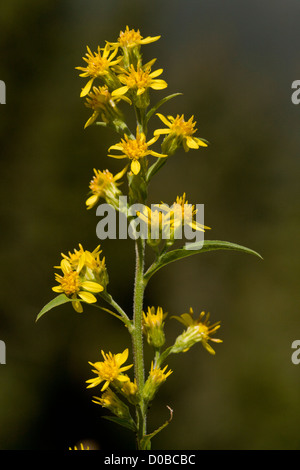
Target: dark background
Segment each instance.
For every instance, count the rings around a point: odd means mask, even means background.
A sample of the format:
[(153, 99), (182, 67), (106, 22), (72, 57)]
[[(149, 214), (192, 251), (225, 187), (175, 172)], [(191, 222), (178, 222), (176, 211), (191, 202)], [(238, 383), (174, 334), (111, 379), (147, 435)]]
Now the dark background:
[[(212, 357), (199, 344), (185, 354), (172, 357), (168, 363), (174, 372), (163, 386), (153, 406), (149, 422), (150, 430), (160, 425), (168, 417), (167, 404), (174, 409), (173, 422), (152, 442), (155, 449), (299, 449), (300, 391), (300, 367), (291, 362), (291, 343), (300, 337), (299, 280), (299, 108), (291, 102), (291, 83), (300, 78), (299, 29), (300, 5), (298, 0), (274, 1), (173, 0), (169, 1), (11, 0), (0, 7), (0, 79), (6, 82), (8, 103), (0, 108), (1, 202), (1, 268), (0, 339), (6, 342), (7, 365), (0, 365), (0, 449), (64, 450), (82, 440), (99, 449), (134, 449), (134, 442), (130, 433), (102, 419), (102, 409), (90, 401), (96, 390), (85, 389), (85, 380), (92, 376), (88, 361), (99, 361), (100, 350), (118, 352), (130, 345), (126, 332), (116, 319), (88, 306), (80, 316), (68, 305), (57, 308), (35, 324), (36, 313), (53, 297), (54, 267), (60, 260), (60, 253), (78, 248), (78, 242), (91, 251), (97, 246), (95, 210), (86, 211), (85, 202), (93, 168), (119, 170), (123, 162), (107, 158), (107, 148), (119, 140), (113, 133), (94, 126), (84, 130), (83, 126), (90, 115), (79, 96), (83, 81), (74, 67), (82, 64), (87, 44), (94, 50), (106, 40), (114, 41), (126, 26), (140, 30), (143, 36), (162, 35), (159, 41), (144, 47), (145, 60), (157, 57), (156, 66), (165, 68), (162, 77), (169, 83), (168, 90), (152, 93), (153, 102), (170, 93), (183, 92), (182, 96), (161, 108), (162, 113), (195, 115), (199, 135), (210, 141), (209, 149), (177, 153), (156, 177), (150, 190), (150, 202), (171, 202), (186, 190), (189, 202), (205, 204), (205, 222), (212, 228), (206, 238), (236, 242), (261, 252), (264, 261), (248, 255), (232, 252), (205, 253), (165, 267), (149, 282), (144, 305), (160, 305), (171, 315), (180, 314), (192, 307), (195, 312), (210, 311), (212, 322), (222, 320), (218, 336), (225, 342), (216, 346), (216, 356)], [(110, 291), (129, 313), (132, 308), (132, 288), (134, 264), (133, 241), (106, 240), (101, 243), (110, 276)], [(168, 344), (181, 332), (180, 325), (171, 319), (166, 326)]]

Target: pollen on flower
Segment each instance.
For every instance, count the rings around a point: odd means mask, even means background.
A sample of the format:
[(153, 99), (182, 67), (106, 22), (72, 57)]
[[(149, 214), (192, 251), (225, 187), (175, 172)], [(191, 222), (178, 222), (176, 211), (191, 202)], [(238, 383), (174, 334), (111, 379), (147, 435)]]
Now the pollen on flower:
[(76, 293), (79, 292), (81, 283), (80, 281), (79, 274), (75, 271), (71, 271), (66, 273), (65, 272), (64, 276), (56, 275), (56, 281), (58, 281), (61, 285), (61, 287), (63, 291), (66, 295), (71, 295)]

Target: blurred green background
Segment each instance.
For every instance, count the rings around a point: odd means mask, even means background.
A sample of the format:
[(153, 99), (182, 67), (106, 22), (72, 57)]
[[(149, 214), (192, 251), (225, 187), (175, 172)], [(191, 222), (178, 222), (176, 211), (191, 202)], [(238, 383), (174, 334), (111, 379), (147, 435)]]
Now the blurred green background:
[[(60, 260), (60, 254), (82, 245), (92, 251), (99, 242), (96, 236), (97, 214), (84, 208), (93, 168), (118, 170), (122, 167), (119, 161), (107, 158), (107, 148), (119, 140), (114, 134), (95, 126), (84, 130), (83, 126), (90, 114), (79, 97), (84, 82), (74, 68), (82, 64), (87, 44), (94, 50), (106, 40), (114, 41), (126, 26), (140, 30), (143, 36), (162, 35), (160, 41), (143, 47), (145, 59), (157, 58), (156, 66), (165, 68), (162, 77), (169, 83), (168, 90), (152, 93), (153, 102), (170, 93), (184, 93), (161, 109), (162, 113), (195, 115), (199, 135), (211, 141), (208, 149), (176, 154), (155, 178), (150, 193), (151, 202), (164, 201), (171, 204), (176, 196), (186, 191), (189, 201), (205, 204), (205, 223), (212, 228), (206, 238), (231, 241), (250, 247), (263, 255), (263, 261), (248, 255), (232, 252), (205, 253), (165, 267), (150, 281), (144, 305), (160, 305), (171, 315), (184, 313), (191, 307), (198, 313), (203, 310), (210, 312), (212, 322), (222, 320), (218, 336), (225, 342), (216, 346), (216, 356), (212, 357), (199, 344), (184, 355), (172, 357), (168, 363), (174, 372), (163, 386), (153, 406), (149, 424), (150, 430), (158, 426), (168, 417), (167, 404), (175, 410), (172, 424), (153, 440), (153, 449), (300, 449), (300, 367), (291, 362), (291, 343), (300, 336), (299, 273), (299, 188), (300, 108), (291, 103), (291, 82), (300, 78), (299, 29), (300, 4), (298, 0), (275, 1), (170, 0), (109, 0), (11, 0), (0, 7), (0, 79), (6, 82), (8, 103), (0, 107), (1, 203), (1, 266), (0, 339), (6, 342), (7, 364), (0, 367), (0, 449), (57, 450), (88, 440), (95, 448), (106, 450), (134, 449), (134, 442), (129, 432), (101, 419), (102, 409), (90, 401), (96, 390), (85, 389), (85, 380), (92, 376), (88, 361), (97, 362), (101, 349), (118, 352), (127, 347), (129, 338), (119, 322), (95, 309), (86, 307), (82, 315), (75, 313), (69, 304), (62, 306), (35, 323), (37, 312), (53, 297), (54, 267)], [(101, 243), (110, 276), (110, 291), (129, 313), (132, 308), (134, 249), (132, 241), (105, 240)], [(181, 331), (180, 325), (171, 319), (166, 326), (168, 343)]]

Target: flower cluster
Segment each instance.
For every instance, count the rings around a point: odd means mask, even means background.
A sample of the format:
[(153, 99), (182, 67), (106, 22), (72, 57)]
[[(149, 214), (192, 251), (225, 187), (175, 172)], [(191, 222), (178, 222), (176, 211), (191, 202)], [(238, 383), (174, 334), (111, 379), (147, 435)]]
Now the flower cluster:
[[(159, 40), (160, 36), (142, 36), (139, 30), (131, 29), (127, 26), (115, 41), (109, 42), (93, 51), (88, 46), (83, 65), (76, 67), (80, 72), (80, 77), (85, 79), (80, 95), (91, 114), (83, 126), (90, 131), (92, 126), (108, 127), (118, 135), (107, 148), (106, 156), (127, 162), (114, 174), (108, 169), (100, 170), (95, 166), (85, 202), (86, 207), (89, 211), (101, 200), (125, 215), (131, 227), (132, 223), (143, 224), (148, 237), (135, 238), (136, 265), (133, 293), (133, 313), (128, 315), (108, 291), (109, 280), (104, 257), (99, 245), (92, 251), (85, 250), (80, 243), (78, 249), (61, 255), (60, 264), (54, 268), (60, 271), (55, 274), (56, 286), (51, 289), (58, 295), (39, 312), (38, 319), (51, 309), (69, 301), (77, 312), (83, 312), (83, 303), (96, 307), (120, 320), (130, 336), (132, 351), (127, 348), (118, 353), (101, 351), (100, 359), (90, 363), (94, 376), (86, 381), (86, 388), (99, 389), (99, 396), (94, 396), (92, 401), (113, 413), (107, 418), (135, 432), (138, 450), (150, 450), (152, 437), (162, 430), (172, 419), (173, 411), (168, 405), (171, 414), (170, 419), (152, 433), (148, 433), (146, 426), (148, 410), (159, 389), (174, 372), (166, 364), (167, 357), (174, 354), (185, 353), (199, 342), (209, 354), (216, 354), (211, 344), (222, 343), (215, 336), (220, 327), (220, 322), (210, 324), (210, 316), (203, 311), (196, 318), (191, 307), (187, 313), (170, 317), (161, 306), (144, 308), (144, 294), (150, 277), (167, 264), (191, 255), (213, 250), (230, 249), (258, 254), (242, 246), (218, 240), (191, 243), (188, 247), (174, 248), (175, 241), (182, 237), (183, 227), (198, 234), (211, 228), (200, 222), (198, 207), (189, 203), (185, 192), (169, 206), (165, 202), (149, 205), (148, 197), (150, 181), (177, 150), (182, 149), (186, 152), (206, 148), (209, 142), (198, 135), (194, 115), (186, 119), (184, 114), (164, 115), (157, 111), (178, 93), (162, 98), (150, 107), (152, 94), (167, 88), (167, 82), (162, 78), (163, 68), (153, 68), (156, 58), (144, 63), (141, 47)], [(183, 327), (173, 342), (169, 345), (165, 328), (170, 318), (175, 318)], [(154, 129), (149, 136), (149, 121), (152, 117), (166, 126)], [(150, 348), (152, 354), (147, 368), (144, 358), (144, 341)], [(146, 268), (148, 248), (155, 260)], [(125, 118), (127, 110), (135, 112), (133, 122)], [(120, 266), (122, 276), (127, 277), (126, 266)], [(126, 363), (132, 355), (132, 363)]]
[(55, 279), (59, 285), (52, 288), (54, 292), (64, 294), (72, 300), (73, 308), (78, 312), (82, 312), (83, 308), (80, 301), (82, 301), (90, 304), (98, 302), (95, 295), (104, 291), (108, 282), (108, 277), (105, 264), (105, 259), (100, 260), (100, 245), (92, 252), (83, 249), (81, 243), (78, 250), (75, 249), (73, 254), (70, 251), (68, 255), (62, 254), (62, 259), (60, 265), (55, 268), (62, 270), (62, 274), (55, 273)]
[[(76, 67), (80, 72), (81, 77), (88, 79), (81, 92), (81, 96), (86, 99), (85, 105), (93, 111), (92, 115), (85, 124), (85, 128), (95, 123), (109, 125), (122, 135), (120, 142), (111, 146), (108, 151), (114, 150), (121, 151), (120, 155), (108, 155), (115, 158), (128, 158), (131, 171), (135, 176), (141, 172), (145, 175), (148, 163), (147, 156), (154, 156), (159, 159), (167, 157), (173, 154), (181, 146), (186, 150), (207, 146), (207, 141), (194, 136), (196, 123), (193, 116), (186, 122), (183, 115), (174, 118), (171, 116), (165, 117), (160, 113), (156, 114), (168, 128), (155, 130), (153, 135), (148, 141), (145, 131), (146, 125), (141, 116), (150, 104), (150, 90), (164, 90), (168, 85), (166, 81), (160, 78), (163, 72), (162, 68), (151, 71), (156, 59), (149, 60), (145, 65), (142, 58), (141, 46), (157, 41), (161, 36), (143, 38), (139, 30), (130, 29), (127, 25), (125, 31), (121, 31), (116, 42), (107, 42), (103, 48), (98, 46), (97, 51), (93, 52), (87, 46), (87, 52), (83, 59), (86, 63), (84, 67), (80, 66)], [(133, 104), (140, 115), (135, 133), (131, 132), (123, 119), (122, 114), (118, 106), (121, 100), (129, 104)], [(161, 151), (150, 150), (149, 146), (154, 145), (162, 134), (167, 134), (161, 146)], [(94, 86), (97, 80), (99, 82), (98, 86)], [(99, 116), (101, 121), (97, 122)]]

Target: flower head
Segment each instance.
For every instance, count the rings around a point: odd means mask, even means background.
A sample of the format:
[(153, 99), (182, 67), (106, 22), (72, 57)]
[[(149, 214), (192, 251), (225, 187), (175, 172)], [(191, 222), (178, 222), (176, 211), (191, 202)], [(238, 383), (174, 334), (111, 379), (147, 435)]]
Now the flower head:
[(93, 110), (93, 113), (84, 126), (85, 128), (93, 124), (100, 114), (102, 121), (106, 122), (110, 122), (120, 118), (121, 116), (120, 110), (118, 109), (117, 104), (120, 100), (123, 100), (130, 104), (131, 104), (130, 99), (125, 96), (113, 97), (109, 91), (107, 86), (106, 85), (99, 87), (93, 87), (86, 97), (86, 101), (85, 105)]
[(157, 41), (161, 37), (159, 36), (151, 37), (149, 36), (145, 38), (144, 39), (141, 35), (139, 30), (135, 31), (134, 29), (129, 29), (128, 25), (127, 24), (125, 31), (120, 31), (120, 36), (119, 34), (118, 42), (113, 44), (119, 46), (129, 48), (147, 44)]
[(163, 308), (159, 307), (155, 311), (155, 307), (148, 307), (147, 313), (143, 312), (143, 331), (146, 336), (148, 344), (152, 345), (156, 348), (160, 348), (165, 342), (164, 327), (164, 320), (168, 314), (163, 312)]
[(104, 198), (106, 201), (114, 206), (118, 203), (118, 197), (122, 194), (118, 187), (121, 183), (116, 182), (121, 179), (128, 168), (126, 166), (122, 171), (118, 173), (114, 176), (112, 173), (107, 170), (102, 171), (94, 169), (94, 175), (89, 185), (92, 194), (86, 201), (87, 210), (95, 206), (100, 198)]
[(145, 206), (139, 211), (137, 213), (138, 218), (144, 223), (148, 225), (148, 244), (155, 246), (162, 240), (168, 240), (168, 243), (173, 243), (175, 239), (182, 238), (182, 227), (187, 226), (196, 231), (204, 231), (211, 228), (197, 222), (195, 219), (197, 212), (194, 205), (188, 203), (186, 199), (186, 195), (185, 193), (181, 196), (177, 196), (176, 201), (170, 206), (164, 203), (158, 204), (152, 204), (151, 207)]
[(73, 253), (69, 251), (68, 254), (69, 255), (61, 254), (64, 259), (69, 262), (73, 270), (78, 270), (80, 267), (80, 275), (83, 280), (95, 282), (100, 284), (104, 289), (108, 283), (108, 276), (105, 263), (105, 258), (100, 259), (101, 250), (99, 245), (91, 252), (87, 250), (84, 250), (81, 244), (79, 244), (79, 250), (75, 249)]
[(124, 95), (129, 91), (134, 94), (132, 96), (137, 107), (147, 107), (149, 103), (149, 99), (148, 96), (142, 97), (143, 94), (149, 90), (149, 88), (156, 90), (162, 90), (168, 86), (166, 82), (161, 79), (156, 78), (162, 74), (163, 69), (158, 69), (155, 71), (151, 72), (151, 67), (155, 60), (154, 60), (143, 66), (137, 64), (136, 69), (132, 63), (127, 71), (124, 69), (118, 76), (119, 81), (125, 86), (115, 89), (112, 93), (113, 96), (120, 96)]
[(188, 328), (185, 331), (182, 335), (178, 336), (172, 349), (174, 353), (187, 351), (191, 346), (197, 342), (201, 342), (205, 349), (214, 356), (215, 352), (208, 342), (209, 341), (219, 343), (223, 340), (213, 338), (211, 337), (220, 327), (220, 322), (217, 322), (210, 326), (209, 318), (209, 314), (207, 314), (205, 319), (205, 313), (203, 310), (200, 314), (198, 319), (193, 319), (193, 310), (191, 307), (189, 313), (185, 313), (179, 316), (171, 317), (176, 319)]
[(167, 378), (171, 375), (173, 371), (171, 370), (170, 369), (167, 373), (166, 371), (168, 367), (169, 366), (165, 366), (163, 370), (159, 367), (155, 367), (152, 361), (151, 365), (151, 369), (149, 373), (149, 375), (145, 383), (143, 391), (143, 396), (146, 402), (148, 402), (152, 400), (158, 389), (162, 383), (166, 381)]
[(139, 128), (137, 128), (136, 137), (135, 139), (129, 138), (126, 134), (124, 137), (119, 143), (114, 145), (109, 148), (109, 151), (116, 150), (123, 153), (120, 155), (115, 155), (109, 154), (110, 157), (121, 159), (125, 158), (129, 158), (131, 161), (131, 170), (134, 175), (136, 175), (140, 172), (141, 168), (140, 160), (144, 158), (145, 156), (150, 155), (160, 158), (163, 157), (167, 157), (167, 156), (148, 149), (149, 147), (156, 142), (159, 136), (154, 137), (146, 143), (146, 137), (144, 133), (140, 133)]
[(113, 391), (109, 388), (107, 388), (101, 397), (93, 397), (93, 402), (100, 405), (105, 408), (109, 409), (113, 414), (119, 417), (127, 420), (131, 420), (131, 418), (128, 407), (123, 403)]
[(128, 349), (124, 349), (123, 353), (113, 354), (110, 351), (107, 355), (102, 351), (101, 351), (104, 361), (100, 362), (93, 363), (89, 362), (95, 369), (92, 371), (98, 376), (88, 380), (85, 382), (89, 383), (88, 388), (94, 387), (98, 385), (103, 382), (105, 382), (101, 390), (102, 391), (106, 390), (109, 387), (110, 383), (121, 382), (125, 382), (129, 380), (128, 376), (123, 374), (123, 372), (131, 368), (132, 365), (121, 367), (127, 360), (128, 356)]
[(194, 230), (203, 232), (207, 229), (210, 229), (210, 227), (205, 226), (195, 221), (195, 217), (197, 213), (197, 210), (194, 205), (188, 203), (188, 201), (186, 198), (186, 192), (181, 196), (177, 196), (175, 201), (171, 207), (170, 216), (171, 230), (174, 231), (180, 226), (186, 224)]
[(113, 77), (110, 69), (121, 61), (122, 57), (115, 59), (118, 50), (111, 51), (111, 47), (107, 44), (102, 50), (99, 45), (97, 51), (93, 53), (87, 45), (87, 50), (86, 57), (83, 57), (83, 60), (87, 63), (87, 67), (77, 67), (75, 68), (83, 72), (79, 75), (82, 77), (90, 77), (90, 79), (82, 90), (80, 96), (82, 97), (87, 95), (92, 87), (93, 83), (96, 78), (101, 78), (105, 81), (107, 85), (113, 81)]
[(200, 147), (207, 147), (207, 141), (203, 139), (194, 136), (197, 130), (195, 127), (196, 123), (193, 116), (186, 122), (183, 115), (174, 117), (170, 116), (166, 117), (159, 113), (156, 114), (167, 127), (168, 128), (158, 129), (154, 131), (154, 135), (168, 134), (164, 142), (164, 146), (168, 149), (169, 154), (174, 152), (181, 144), (186, 152), (190, 149), (197, 149)]
[(55, 273), (55, 278), (59, 285), (52, 288), (53, 291), (59, 293), (63, 293), (72, 299), (73, 308), (78, 312), (84, 311), (81, 304), (81, 300), (87, 303), (94, 303), (98, 301), (94, 294), (101, 292), (105, 289), (100, 283), (89, 279), (85, 276), (84, 270), (85, 262), (85, 252), (78, 259), (74, 260), (73, 266), (67, 258), (62, 259), (60, 265), (63, 275)]
[(129, 380), (123, 383), (123, 384), (120, 391), (127, 400), (132, 404), (137, 404), (139, 400), (137, 383), (136, 382), (136, 378), (133, 382)]

